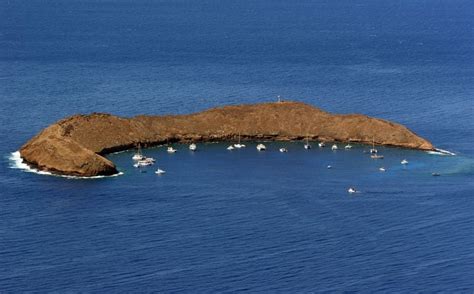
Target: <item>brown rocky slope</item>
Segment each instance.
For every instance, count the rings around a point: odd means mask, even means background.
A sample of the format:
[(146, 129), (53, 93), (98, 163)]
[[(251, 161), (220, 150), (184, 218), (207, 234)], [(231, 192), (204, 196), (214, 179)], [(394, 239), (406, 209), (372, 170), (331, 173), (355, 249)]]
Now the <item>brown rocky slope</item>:
[(357, 114), (343, 115), (331, 114), (306, 104), (298, 102), (279, 102), (248, 105), (228, 106), (188, 115), (152, 116), (139, 116), (131, 118), (123, 118), (107, 114), (75, 115), (60, 121), (46, 128), (19, 149), (21, 156), (25, 162), (39, 169), (66, 175), (84, 176), (111, 175), (117, 173), (116, 165), (102, 156), (108, 153), (133, 148), (139, 144), (146, 147), (170, 142), (190, 142), (235, 140), (240, 132), (242, 140), (300, 140), (306, 137), (326, 141), (356, 142), (372, 144), (373, 139), (376, 144), (426, 150), (433, 150), (432, 144), (401, 125), (387, 121)]

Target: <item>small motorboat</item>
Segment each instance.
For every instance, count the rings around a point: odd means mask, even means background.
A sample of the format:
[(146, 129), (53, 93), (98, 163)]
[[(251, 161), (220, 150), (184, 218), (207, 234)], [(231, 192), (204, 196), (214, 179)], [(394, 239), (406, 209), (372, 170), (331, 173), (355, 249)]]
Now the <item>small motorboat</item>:
[(170, 147), (167, 148), (167, 152), (169, 153), (173, 153), (177, 152), (177, 150), (170, 146)]
[(387, 170), (383, 167), (381, 167), (380, 166), (379, 171), (384, 172)]
[(402, 165), (407, 165), (408, 163), (409, 162), (405, 159), (404, 158), (401, 162)]
[(198, 150), (197, 149), (197, 145), (194, 143), (193, 143), (189, 145), (189, 150), (194, 151)]
[(235, 149), (234, 146), (231, 145), (227, 147), (227, 150), (234, 150)]
[(436, 172), (434, 172), (433, 171), (432, 176), (441, 176), (441, 174)]
[(373, 154), (371, 156), (372, 159), (382, 159), (385, 157), (383, 155)]
[(284, 153), (288, 152), (288, 149), (283, 147), (284, 148), (280, 148), (279, 151), (283, 153)]
[(325, 147), (325, 143), (324, 142), (320, 142), (319, 141), (318, 146), (321, 148)]
[(155, 174), (161, 175), (166, 173), (167, 172), (163, 170), (158, 168), (155, 172)]
[(347, 149), (351, 149), (352, 147), (352, 145), (348, 144), (343, 148)]
[(266, 150), (266, 146), (263, 144), (258, 144), (256, 147), (257, 150), (260, 151), (265, 151)]
[(338, 150), (338, 146), (335, 144), (333, 144), (331, 148), (331, 150)]
[(333, 166), (329, 165), (328, 164), (327, 169), (331, 169), (332, 167)]
[(348, 189), (348, 193), (352, 194), (357, 192), (357, 190), (355, 188), (351, 187)]

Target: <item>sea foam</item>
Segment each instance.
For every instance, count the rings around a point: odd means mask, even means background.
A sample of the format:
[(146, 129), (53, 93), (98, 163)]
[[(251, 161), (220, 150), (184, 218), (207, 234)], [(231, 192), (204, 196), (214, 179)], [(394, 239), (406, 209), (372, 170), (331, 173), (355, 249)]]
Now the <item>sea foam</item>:
[(428, 154), (437, 155), (446, 156), (448, 155), (453, 156), (457, 155), (455, 153), (445, 150), (441, 149), (437, 149), (436, 147), (435, 151), (427, 151)]

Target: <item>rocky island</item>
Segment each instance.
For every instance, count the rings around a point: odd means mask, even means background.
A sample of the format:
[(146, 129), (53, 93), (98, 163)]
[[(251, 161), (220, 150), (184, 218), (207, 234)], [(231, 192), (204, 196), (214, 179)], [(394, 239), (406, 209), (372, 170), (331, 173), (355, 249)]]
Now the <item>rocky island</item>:
[(109, 153), (134, 148), (139, 144), (145, 147), (154, 146), (166, 143), (185, 142), (234, 141), (240, 133), (242, 140), (273, 140), (278, 141), (301, 140), (307, 137), (312, 140), (343, 142), (352, 142), (392, 146), (424, 150), (434, 150), (432, 144), (401, 125), (388, 121), (357, 114), (338, 115), (329, 113), (310, 105), (299, 102), (277, 102), (247, 105), (228, 106), (216, 108), (197, 113), (186, 115), (147, 116), (143, 115), (130, 118), (123, 118), (108, 114), (98, 113), (87, 115), (75, 115), (59, 121), (46, 128), (20, 148), (20, 154), (24, 162), (40, 170), (52, 172), (57, 174), (88, 177), (102, 175), (112, 175), (118, 173), (115, 164), (103, 156)]

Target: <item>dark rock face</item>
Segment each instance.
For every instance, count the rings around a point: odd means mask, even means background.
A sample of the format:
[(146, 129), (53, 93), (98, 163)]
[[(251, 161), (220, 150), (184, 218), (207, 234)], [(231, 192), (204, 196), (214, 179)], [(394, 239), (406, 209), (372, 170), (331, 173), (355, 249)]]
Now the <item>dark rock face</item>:
[(203, 112), (187, 115), (165, 116), (139, 116), (132, 118), (122, 118), (107, 114), (76, 115), (62, 120), (46, 128), (22, 147), (19, 152), (26, 162), (40, 169), (67, 175), (86, 176), (109, 175), (117, 173), (116, 165), (102, 156), (108, 153), (133, 148), (138, 144), (149, 146), (170, 142), (192, 142), (235, 140), (240, 132), (242, 140), (294, 140), (306, 138), (328, 141), (357, 142), (371, 144), (386, 145), (425, 150), (433, 150), (432, 144), (401, 125), (390, 122), (361, 115), (337, 115), (328, 113), (306, 104), (297, 102), (280, 102), (249, 105), (229, 106), (211, 109)]

